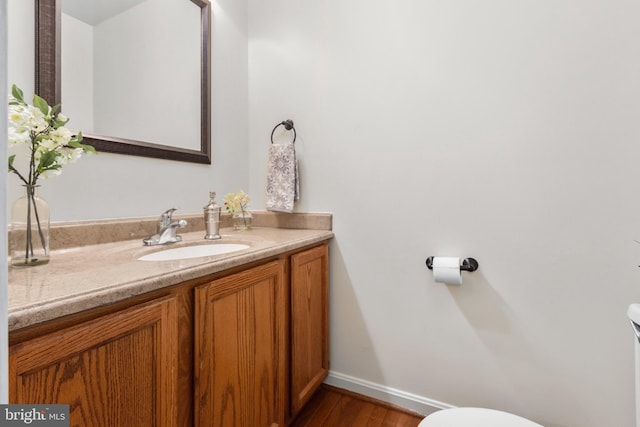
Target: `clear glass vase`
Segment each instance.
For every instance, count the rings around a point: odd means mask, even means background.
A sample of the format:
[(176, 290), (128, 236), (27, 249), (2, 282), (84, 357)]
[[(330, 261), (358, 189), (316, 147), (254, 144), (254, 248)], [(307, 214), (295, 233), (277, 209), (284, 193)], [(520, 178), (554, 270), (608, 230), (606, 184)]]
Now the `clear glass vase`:
[(232, 220), (233, 226), (235, 230), (240, 231), (249, 230), (252, 225), (252, 215), (250, 211), (246, 210), (240, 210), (242, 211), (237, 211), (232, 214)]
[(25, 195), (15, 201), (11, 208), (9, 240), (10, 264), (14, 266), (34, 266), (49, 263), (50, 221), (50, 213), (48, 203), (36, 195), (37, 186), (25, 185)]

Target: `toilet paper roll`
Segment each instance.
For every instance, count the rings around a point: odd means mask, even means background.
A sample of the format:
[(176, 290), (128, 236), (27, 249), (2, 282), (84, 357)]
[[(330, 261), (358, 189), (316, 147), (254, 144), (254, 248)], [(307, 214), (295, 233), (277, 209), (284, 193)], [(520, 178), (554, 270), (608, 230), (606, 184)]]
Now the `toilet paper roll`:
[(462, 285), (462, 280), (460, 268), (460, 261), (458, 257), (433, 257), (433, 273), (435, 282), (458, 285)]

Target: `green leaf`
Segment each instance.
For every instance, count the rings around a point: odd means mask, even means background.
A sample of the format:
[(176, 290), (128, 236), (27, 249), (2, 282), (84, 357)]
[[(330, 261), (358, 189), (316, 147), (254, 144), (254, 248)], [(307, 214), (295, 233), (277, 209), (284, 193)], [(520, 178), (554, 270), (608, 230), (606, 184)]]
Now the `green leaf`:
[(53, 124), (54, 129), (56, 129), (60, 127), (65, 125), (69, 120), (69, 118), (63, 118), (58, 115), (58, 116), (55, 117)]
[(33, 105), (41, 111), (45, 116), (49, 115), (50, 109), (50, 108), (47, 102), (42, 98), (36, 94), (34, 97), (33, 101)]
[(81, 131), (79, 131), (77, 135), (73, 136), (67, 145), (73, 148), (79, 148), (83, 149), (84, 152), (93, 153), (97, 153), (96, 149), (92, 146), (91, 145), (83, 144), (80, 142), (83, 140), (83, 136)]
[(45, 171), (53, 170), (57, 170), (62, 168), (62, 165), (55, 163), (51, 164), (45, 169), (42, 169), (40, 173), (44, 172)]
[(80, 148), (85, 152), (92, 153), (96, 153), (96, 149), (93, 146), (79, 143), (78, 141), (72, 140), (67, 144), (67, 145), (72, 148)]
[(16, 156), (14, 153), (13, 155), (9, 156), (8, 161), (9, 170), (10, 172), (13, 168), (14, 170), (13, 163), (14, 161)]
[[(82, 149), (86, 152), (95, 154), (98, 151), (92, 145), (84, 144), (80, 144)], [(80, 131), (78, 134), (79, 139), (78, 142), (81, 141), (82, 141), (82, 134)]]
[(43, 172), (47, 170), (57, 169), (61, 166), (55, 163), (57, 157), (61, 154), (57, 152), (51, 149), (51, 151), (47, 151), (42, 154), (37, 168), (39, 173)]
[(24, 102), (24, 98), (23, 91), (14, 84), (12, 86), (12, 93), (13, 97), (22, 102), (23, 104)]

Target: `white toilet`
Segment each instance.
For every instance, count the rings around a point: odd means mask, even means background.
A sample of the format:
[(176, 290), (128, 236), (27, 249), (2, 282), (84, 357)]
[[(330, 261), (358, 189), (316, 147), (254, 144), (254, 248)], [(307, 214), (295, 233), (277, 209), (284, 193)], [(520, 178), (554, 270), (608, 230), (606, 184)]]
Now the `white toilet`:
[(627, 314), (631, 322), (635, 335), (634, 339), (635, 361), (635, 379), (636, 423), (636, 427), (640, 427), (640, 304), (638, 303), (629, 305)]
[(544, 427), (539, 424), (513, 414), (496, 410), (483, 408), (461, 407), (441, 410), (431, 414), (419, 423), (418, 427)]

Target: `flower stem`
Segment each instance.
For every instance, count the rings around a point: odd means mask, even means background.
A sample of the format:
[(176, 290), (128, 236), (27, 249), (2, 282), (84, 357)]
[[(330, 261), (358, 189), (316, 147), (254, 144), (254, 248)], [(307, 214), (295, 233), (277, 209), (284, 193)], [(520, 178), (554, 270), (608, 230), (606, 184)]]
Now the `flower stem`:
[(25, 263), (28, 263), (31, 257), (33, 257), (33, 248), (31, 226), (31, 194), (30, 196), (31, 187), (27, 185), (27, 207), (26, 230), (26, 236), (25, 259)]
[(246, 217), (244, 207), (242, 204), (240, 205), (242, 214), (242, 216), (245, 230), (247, 228)]
[(30, 191), (30, 198), (33, 204), (33, 207), (36, 220), (40, 239), (42, 247), (45, 252), (45, 256), (46, 254), (46, 246), (45, 237), (42, 229), (40, 220), (37, 208), (35, 197), (35, 188), (31, 188)]

